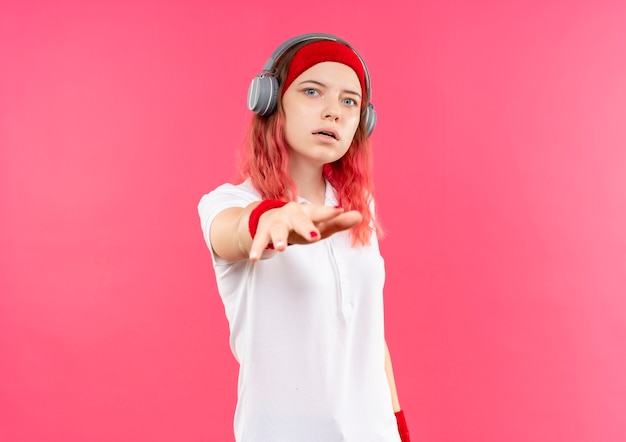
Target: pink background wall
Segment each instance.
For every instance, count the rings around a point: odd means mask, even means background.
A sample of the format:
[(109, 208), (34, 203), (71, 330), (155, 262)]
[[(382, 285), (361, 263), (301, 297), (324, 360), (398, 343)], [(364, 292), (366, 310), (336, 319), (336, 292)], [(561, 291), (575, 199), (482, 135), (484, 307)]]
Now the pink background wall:
[(317, 31), (339, 34), (354, 44), (369, 63), (379, 121), (374, 136), (378, 202), (388, 235), (381, 245), (387, 261), (387, 330), (401, 396), (415, 441), (452, 442), (619, 442), (626, 440), (626, 92), (626, 3), (618, 1), (491, 1), (371, 2), (355, 1), (298, 5), (291, 1), (259, 2), (142, 1), (92, 2), (62, 0), (0, 3), (0, 440), (10, 442), (229, 441), (238, 367), (228, 349), (227, 329), (195, 207), (201, 195), (234, 175), (235, 153), (249, 115), (244, 103), (247, 86), (276, 45), (295, 34)]

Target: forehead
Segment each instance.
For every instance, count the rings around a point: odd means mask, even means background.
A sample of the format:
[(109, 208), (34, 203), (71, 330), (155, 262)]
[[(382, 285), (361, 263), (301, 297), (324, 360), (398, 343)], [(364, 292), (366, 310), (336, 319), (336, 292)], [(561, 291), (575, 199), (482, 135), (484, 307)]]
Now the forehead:
[(344, 64), (336, 62), (321, 62), (307, 69), (294, 80), (293, 84), (297, 84), (306, 81), (312, 80), (319, 81), (327, 85), (337, 85), (343, 88), (349, 88), (360, 92), (361, 86), (357, 74), (352, 68)]

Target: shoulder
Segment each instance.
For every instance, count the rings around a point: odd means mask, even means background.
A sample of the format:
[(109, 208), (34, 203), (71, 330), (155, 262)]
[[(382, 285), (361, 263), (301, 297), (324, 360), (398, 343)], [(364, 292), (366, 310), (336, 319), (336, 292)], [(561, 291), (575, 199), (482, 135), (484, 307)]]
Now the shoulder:
[(248, 180), (236, 185), (228, 183), (219, 186), (210, 192), (202, 196), (197, 207), (203, 228), (204, 229), (210, 224), (213, 218), (223, 210), (234, 207), (245, 207), (251, 203), (261, 199), (260, 195)]

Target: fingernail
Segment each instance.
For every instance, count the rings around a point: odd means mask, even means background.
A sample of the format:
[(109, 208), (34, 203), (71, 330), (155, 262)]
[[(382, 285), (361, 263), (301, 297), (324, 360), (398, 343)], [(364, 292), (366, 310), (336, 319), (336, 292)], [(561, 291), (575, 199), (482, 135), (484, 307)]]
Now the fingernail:
[(251, 251), (249, 257), (251, 260), (256, 259), (258, 255), (256, 251)]
[(311, 231), (310, 233), (310, 237), (312, 238), (316, 238), (318, 235), (318, 233), (314, 231)]
[(334, 206), (334, 208), (342, 208), (342, 206), (341, 205), (338, 205)]

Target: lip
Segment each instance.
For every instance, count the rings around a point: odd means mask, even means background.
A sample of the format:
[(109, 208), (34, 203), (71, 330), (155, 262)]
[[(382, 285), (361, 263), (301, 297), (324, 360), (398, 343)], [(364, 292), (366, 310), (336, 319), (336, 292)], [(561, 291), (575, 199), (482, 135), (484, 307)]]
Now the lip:
[(311, 133), (316, 136), (327, 137), (324, 135), (318, 135), (322, 132), (328, 133), (333, 135), (334, 139), (334, 140), (339, 141), (340, 139), (338, 132), (334, 129), (330, 128), (321, 128), (316, 130), (315, 130)]

